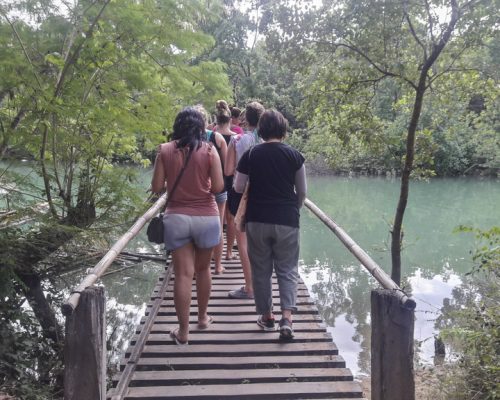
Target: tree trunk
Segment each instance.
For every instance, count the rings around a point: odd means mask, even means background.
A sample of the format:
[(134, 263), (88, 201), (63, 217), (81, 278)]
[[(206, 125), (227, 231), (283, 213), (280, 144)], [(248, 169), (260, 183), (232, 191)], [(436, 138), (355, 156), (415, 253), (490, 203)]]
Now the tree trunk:
[(53, 341), (56, 346), (62, 343), (62, 330), (57, 321), (55, 314), (46, 298), (44, 294), (40, 276), (34, 272), (17, 272), (17, 275), (23, 284), (23, 291), (35, 315), (41, 326), (44, 337)]
[(391, 251), (392, 265), (391, 278), (398, 286), (401, 282), (401, 259), (402, 227), (403, 219), (407, 203), (409, 191), (409, 183), (411, 172), (413, 167), (415, 139), (417, 127), (421, 112), (424, 96), (426, 89), (426, 84), (427, 70), (421, 72), (419, 83), (416, 89), (412, 116), (408, 128), (406, 147), (406, 155), (405, 162), (401, 177), (401, 181), (400, 194), (391, 234)]
[(417, 87), (415, 89), (415, 99), (411, 119), (409, 124), (406, 145), (406, 155), (405, 164), (402, 172), (401, 181), (400, 195), (391, 234), (391, 248), (392, 268), (391, 277), (399, 286), (401, 281), (401, 254), (402, 230), (402, 224), (408, 198), (410, 174), (413, 168), (415, 138), (417, 127), (421, 112), (425, 92), (427, 88), (427, 81), (428, 73), (433, 65), (436, 61), (449, 40), (460, 16), (456, 0), (450, 0), (452, 10), (450, 22), (444, 31), (441, 38), (433, 47), (432, 53), (424, 61), (421, 70)]
[(22, 290), (32, 309), (42, 329), (43, 336), (53, 341), (54, 350), (58, 351), (63, 338), (62, 328), (58, 323), (54, 312), (44, 293), (44, 289), (42, 285), (43, 277), (36, 269), (36, 265), (73, 237), (73, 234), (63, 229), (58, 229), (57, 226), (50, 230), (43, 230), (37, 234), (29, 237), (26, 241), (18, 241), (19, 247), (12, 252), (15, 259), (12, 264), (17, 266), (14, 270), (23, 286)]

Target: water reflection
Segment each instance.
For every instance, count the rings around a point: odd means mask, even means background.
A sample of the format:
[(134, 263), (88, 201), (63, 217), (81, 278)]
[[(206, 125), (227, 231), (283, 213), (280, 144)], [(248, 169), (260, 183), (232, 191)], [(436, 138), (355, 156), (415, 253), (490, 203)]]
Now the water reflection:
[(313, 268), (304, 267), (302, 277), (310, 289), (311, 294), (317, 303), (320, 314), (327, 325), (334, 341), (340, 349), (340, 353), (346, 360), (348, 366), (356, 372), (369, 373), (370, 363), (370, 289), (377, 286), (371, 276), (358, 266), (352, 265), (333, 266), (328, 265), (319, 265)]
[[(497, 206), (500, 200), (500, 184), (495, 180), (438, 179), (427, 182), (412, 182), (409, 204), (405, 217), (405, 248), (402, 255), (404, 285), (413, 295), (417, 302), (415, 329), (415, 341), (420, 344), (417, 358), (421, 362), (430, 364), (433, 360), (434, 348), (435, 322), (443, 302), (461, 282), (462, 276), (472, 268), (470, 251), (476, 247), (473, 234), (453, 233), (457, 226), (464, 225), (485, 229), (497, 224), (500, 219), (500, 210)], [(301, 255), (303, 260), (302, 275), (317, 303), (322, 317), (328, 325), (341, 354), (355, 374), (370, 372), (370, 292), (377, 284), (327, 228), (307, 211), (303, 211), (301, 223)], [(389, 225), (397, 201), (399, 182), (391, 179), (320, 177), (309, 180), (309, 198), (341, 225), (386, 272), (390, 272)]]
[[(107, 304), (107, 331), (108, 353), (108, 367), (110, 371), (116, 371), (119, 367), (119, 363), (126, 350), (138, 324), (145, 313), (146, 308), (154, 288), (165, 268), (165, 264), (149, 261), (145, 261), (103, 277), (102, 282), (106, 288)], [(153, 245), (146, 241), (145, 234), (143, 232), (127, 246), (127, 250), (144, 254), (162, 254), (161, 246)]]

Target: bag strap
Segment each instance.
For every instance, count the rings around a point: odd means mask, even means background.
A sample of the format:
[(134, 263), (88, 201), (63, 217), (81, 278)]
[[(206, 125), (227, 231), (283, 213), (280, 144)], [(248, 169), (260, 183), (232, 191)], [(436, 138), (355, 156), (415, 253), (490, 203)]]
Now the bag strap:
[(186, 168), (189, 161), (192, 153), (194, 150), (191, 148), (188, 153), (182, 168), (178, 175), (170, 192), (168, 195), (165, 205), (164, 211), (165, 211), (169, 203), (172, 198), (175, 191)]

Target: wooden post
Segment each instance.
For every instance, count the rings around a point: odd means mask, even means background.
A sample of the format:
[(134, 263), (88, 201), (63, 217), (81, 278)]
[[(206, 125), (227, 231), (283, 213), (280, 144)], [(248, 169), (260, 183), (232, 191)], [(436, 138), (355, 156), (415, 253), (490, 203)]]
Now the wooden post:
[(105, 334), (106, 327), (105, 320), (105, 299), (104, 288), (92, 286), (82, 292), (78, 306), (72, 315), (67, 316), (64, 355), (65, 368), (64, 375), (64, 400), (87, 400), (91, 399), (106, 400), (106, 357)]
[(371, 323), (372, 327), (371, 342), (371, 400), (415, 400), (415, 391), (413, 361), (414, 351), (413, 335), (414, 331), (414, 310), (403, 307), (394, 290), (382, 289), (377, 289), (371, 291)]

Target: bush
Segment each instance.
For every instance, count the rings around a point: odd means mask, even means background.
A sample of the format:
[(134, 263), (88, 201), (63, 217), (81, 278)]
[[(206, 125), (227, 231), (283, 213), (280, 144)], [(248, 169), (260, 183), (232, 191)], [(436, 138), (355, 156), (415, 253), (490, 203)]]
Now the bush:
[(477, 236), (480, 240), (488, 242), (485, 246), (480, 247), (473, 256), (476, 265), (462, 285), (454, 290), (454, 302), (447, 304), (443, 309), (443, 313), (438, 319), (438, 324), (442, 328), (441, 335), (456, 357), (457, 363), (451, 370), (445, 390), (450, 398), (457, 399), (500, 399), (500, 245), (500, 228), (494, 228), (489, 231), (483, 232), (476, 231)]

